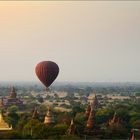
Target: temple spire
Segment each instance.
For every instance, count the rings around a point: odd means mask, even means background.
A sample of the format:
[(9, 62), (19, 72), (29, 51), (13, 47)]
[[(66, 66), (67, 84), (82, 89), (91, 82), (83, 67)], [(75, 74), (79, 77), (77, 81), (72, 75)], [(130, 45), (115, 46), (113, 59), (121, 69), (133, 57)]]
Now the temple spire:
[(118, 125), (120, 122), (120, 120), (117, 116), (116, 112), (115, 112), (112, 119), (110, 120), (109, 121), (109, 125), (116, 124)]
[(69, 127), (67, 131), (68, 134), (70, 135), (74, 135), (75, 134), (75, 130), (76, 128), (74, 122), (74, 120), (72, 119)]
[(89, 104), (86, 109), (85, 114), (85, 116), (89, 116), (91, 109), (91, 105)]
[(86, 128), (91, 129), (93, 127), (93, 123), (94, 115), (93, 108), (91, 107), (90, 113), (87, 121)]
[(92, 103), (91, 102), (91, 107), (92, 105), (93, 109), (97, 109), (99, 106), (99, 102), (97, 97), (95, 93), (95, 96)]
[(14, 86), (12, 88), (11, 86), (10, 93), (10, 98), (16, 98), (17, 94)]
[(112, 122), (115, 123), (117, 119), (116, 114), (116, 112), (115, 112), (112, 119)]
[(32, 119), (37, 119), (38, 117), (38, 112), (36, 108), (33, 110), (32, 117)]
[(131, 140), (135, 140), (135, 135), (133, 130)]

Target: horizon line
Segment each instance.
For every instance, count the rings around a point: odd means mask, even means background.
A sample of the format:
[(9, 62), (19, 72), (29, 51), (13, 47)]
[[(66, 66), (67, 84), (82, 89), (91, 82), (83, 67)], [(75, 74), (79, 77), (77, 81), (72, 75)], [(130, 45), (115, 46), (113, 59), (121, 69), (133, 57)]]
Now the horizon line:
[[(52, 85), (56, 83), (140, 83), (140, 81), (55, 81)], [(33, 80), (35, 81), (25, 80), (15, 80), (17, 81), (13, 80), (8, 80), (10, 81), (6, 80), (1, 80), (0, 83), (2, 82), (6, 82), (4, 83), (9, 82), (7, 83), (11, 82), (14, 83), (21, 82), (25, 82), (23, 83), (28, 82), (26, 83), (30, 82), (43, 84), (39, 81), (37, 81)]]

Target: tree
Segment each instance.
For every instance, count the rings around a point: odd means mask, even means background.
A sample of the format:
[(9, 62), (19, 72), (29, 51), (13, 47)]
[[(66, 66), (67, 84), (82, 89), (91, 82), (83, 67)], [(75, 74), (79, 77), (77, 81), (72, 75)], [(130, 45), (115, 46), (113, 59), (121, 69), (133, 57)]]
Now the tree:
[(133, 127), (133, 123), (137, 121), (137, 119), (138, 121), (140, 117), (140, 113), (135, 111), (131, 112), (130, 116), (131, 115), (130, 123)]
[(18, 114), (16, 113), (9, 113), (7, 117), (6, 116), (6, 120), (10, 126), (11, 124), (13, 128), (15, 128), (18, 122), (19, 118)]
[(26, 123), (23, 129), (23, 135), (26, 136), (32, 136), (33, 135), (33, 131), (36, 126), (40, 123), (38, 120), (31, 119), (31, 120)]
[(34, 125), (36, 126), (33, 127), (32, 134), (32, 138), (39, 139), (46, 139), (50, 136), (53, 135), (54, 131), (53, 131), (52, 127), (46, 125), (42, 123), (38, 123)]
[(43, 104), (39, 106), (38, 109), (39, 114), (45, 114), (47, 110), (47, 109), (46, 105), (43, 105)]
[(68, 128), (68, 125), (64, 124), (58, 124), (54, 126), (53, 129), (54, 135), (64, 135), (66, 132)]
[(69, 103), (72, 105), (72, 109), (73, 117), (75, 116), (77, 112), (84, 112), (85, 111), (83, 107), (81, 107), (83, 106), (78, 103), (73, 101), (74, 102)]
[(96, 113), (95, 114), (95, 121), (100, 124), (105, 123), (110, 119), (113, 114), (113, 110), (112, 110), (108, 108), (104, 108), (102, 109), (98, 109)]
[(20, 135), (18, 131), (12, 130), (10, 131), (5, 131), (5, 132), (0, 134), (0, 139), (22, 139), (23, 138), (22, 135)]
[(14, 105), (11, 106), (7, 108), (9, 109), (7, 109), (9, 113), (14, 113), (18, 111), (18, 106)]
[(140, 129), (140, 119), (138, 120), (137, 120), (132, 123), (132, 127), (135, 128)]
[(104, 134), (105, 138), (111, 139), (109, 138), (113, 139), (112, 138), (122, 139), (126, 138), (125, 139), (127, 138), (129, 133), (128, 132), (126, 128), (121, 124), (114, 124), (110, 126), (105, 130), (105, 136)]
[(71, 121), (71, 119), (68, 113), (64, 112), (66, 113), (59, 114), (56, 121), (58, 121), (59, 124), (65, 124), (69, 125)]
[(43, 103), (44, 101), (43, 97), (40, 96), (37, 98), (38, 102)]
[(78, 132), (82, 133), (84, 131), (86, 124), (86, 118), (82, 112), (81, 113), (77, 113), (74, 119), (75, 123), (76, 123), (76, 127), (78, 131)]
[(126, 107), (121, 108), (123, 107), (119, 108), (116, 110), (116, 112), (119, 118), (121, 118), (123, 121), (128, 123), (130, 119), (129, 110), (128, 111)]
[(77, 136), (71, 135), (67, 136), (69, 135), (63, 135), (65, 136), (61, 136), (61, 140), (81, 140), (81, 138)]
[(22, 131), (24, 127), (28, 122), (29, 118), (31, 118), (30, 115), (31, 114), (25, 113), (21, 114), (20, 114), (19, 118), (20, 118), (16, 126), (16, 128), (20, 133)]
[(16, 113), (18, 109), (18, 107), (16, 106), (12, 106), (8, 108), (8, 115), (6, 116), (6, 120), (10, 126), (11, 124), (13, 128), (15, 128), (18, 122), (19, 118), (18, 114)]

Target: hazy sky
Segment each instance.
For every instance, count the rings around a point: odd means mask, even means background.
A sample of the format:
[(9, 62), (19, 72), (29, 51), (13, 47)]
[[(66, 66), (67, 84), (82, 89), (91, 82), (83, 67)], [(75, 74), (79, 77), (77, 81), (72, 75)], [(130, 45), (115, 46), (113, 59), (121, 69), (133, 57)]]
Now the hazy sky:
[(19, 2), (9, 2), (11, 1), (3, 2), (1, 0), (0, 5), (0, 81), (37, 81), (34, 69), (37, 63), (44, 60), (51, 60), (56, 62), (60, 68), (60, 73), (57, 79), (59, 81), (104, 82), (113, 82), (140, 81), (140, 1), (90, 1), (68, 1), (66, 2), (62, 1), (26, 2), (21, 1)]

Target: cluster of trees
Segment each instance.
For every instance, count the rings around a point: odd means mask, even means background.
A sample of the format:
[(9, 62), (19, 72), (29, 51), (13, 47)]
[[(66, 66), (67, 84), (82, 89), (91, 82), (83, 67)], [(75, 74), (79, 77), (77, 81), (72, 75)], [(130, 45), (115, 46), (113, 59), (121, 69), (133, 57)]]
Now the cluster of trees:
[(19, 113), (17, 106), (12, 106), (7, 109), (8, 113), (5, 113), (5, 117), (4, 117), (6, 122), (10, 124), (8, 125), (12, 125), (13, 129), (12, 131), (7, 131), (0, 133), (0, 138), (3, 139), (13, 139), (11, 138), (18, 139), (16, 138), (25, 139), (63, 139), (61, 140), (68, 139), (80, 139), (78, 136), (74, 135), (67, 135), (67, 132), (71, 119), (69, 114), (65, 112), (53, 112), (55, 124), (47, 125), (43, 123), (44, 121), (45, 114), (47, 110), (46, 106), (42, 105), (38, 107), (38, 112), (39, 114), (37, 118), (35, 119), (32, 118), (32, 113), (30, 112)]
[[(129, 101), (122, 101), (117, 104), (113, 104), (109, 106), (102, 108), (94, 109), (93, 126), (90, 130), (86, 129), (86, 123), (88, 118), (89, 117), (84, 115), (86, 107), (79, 103), (80, 104), (72, 104), (72, 111), (70, 112), (58, 112), (54, 110), (53, 109), (53, 113), (55, 120), (55, 124), (51, 125), (46, 125), (43, 123), (45, 115), (45, 114), (47, 110), (46, 106), (42, 105), (38, 107), (38, 109), (39, 115), (37, 119), (32, 119), (32, 113), (30, 112), (19, 113), (18, 108), (15, 106), (8, 108), (8, 112), (6, 115), (5, 119), (10, 125), (11, 123), (13, 127), (13, 131), (6, 132), (6, 134), (2, 134), (1, 133), (0, 138), (17, 138), (50, 139), (83, 139), (81, 138), (91, 139), (95, 138), (100, 139), (127, 139), (131, 137), (131, 131), (133, 128), (138, 129), (140, 129), (140, 104), (137, 102), (131, 102), (131, 100)], [(73, 135), (68, 135), (67, 131), (70, 124), (72, 118), (74, 119), (74, 123), (76, 127), (75, 134)], [(116, 116), (120, 119), (119, 123), (110, 125), (108, 124), (109, 120), (113, 117), (114, 112), (116, 112)], [(140, 134), (136, 132), (136, 137), (140, 139)]]

